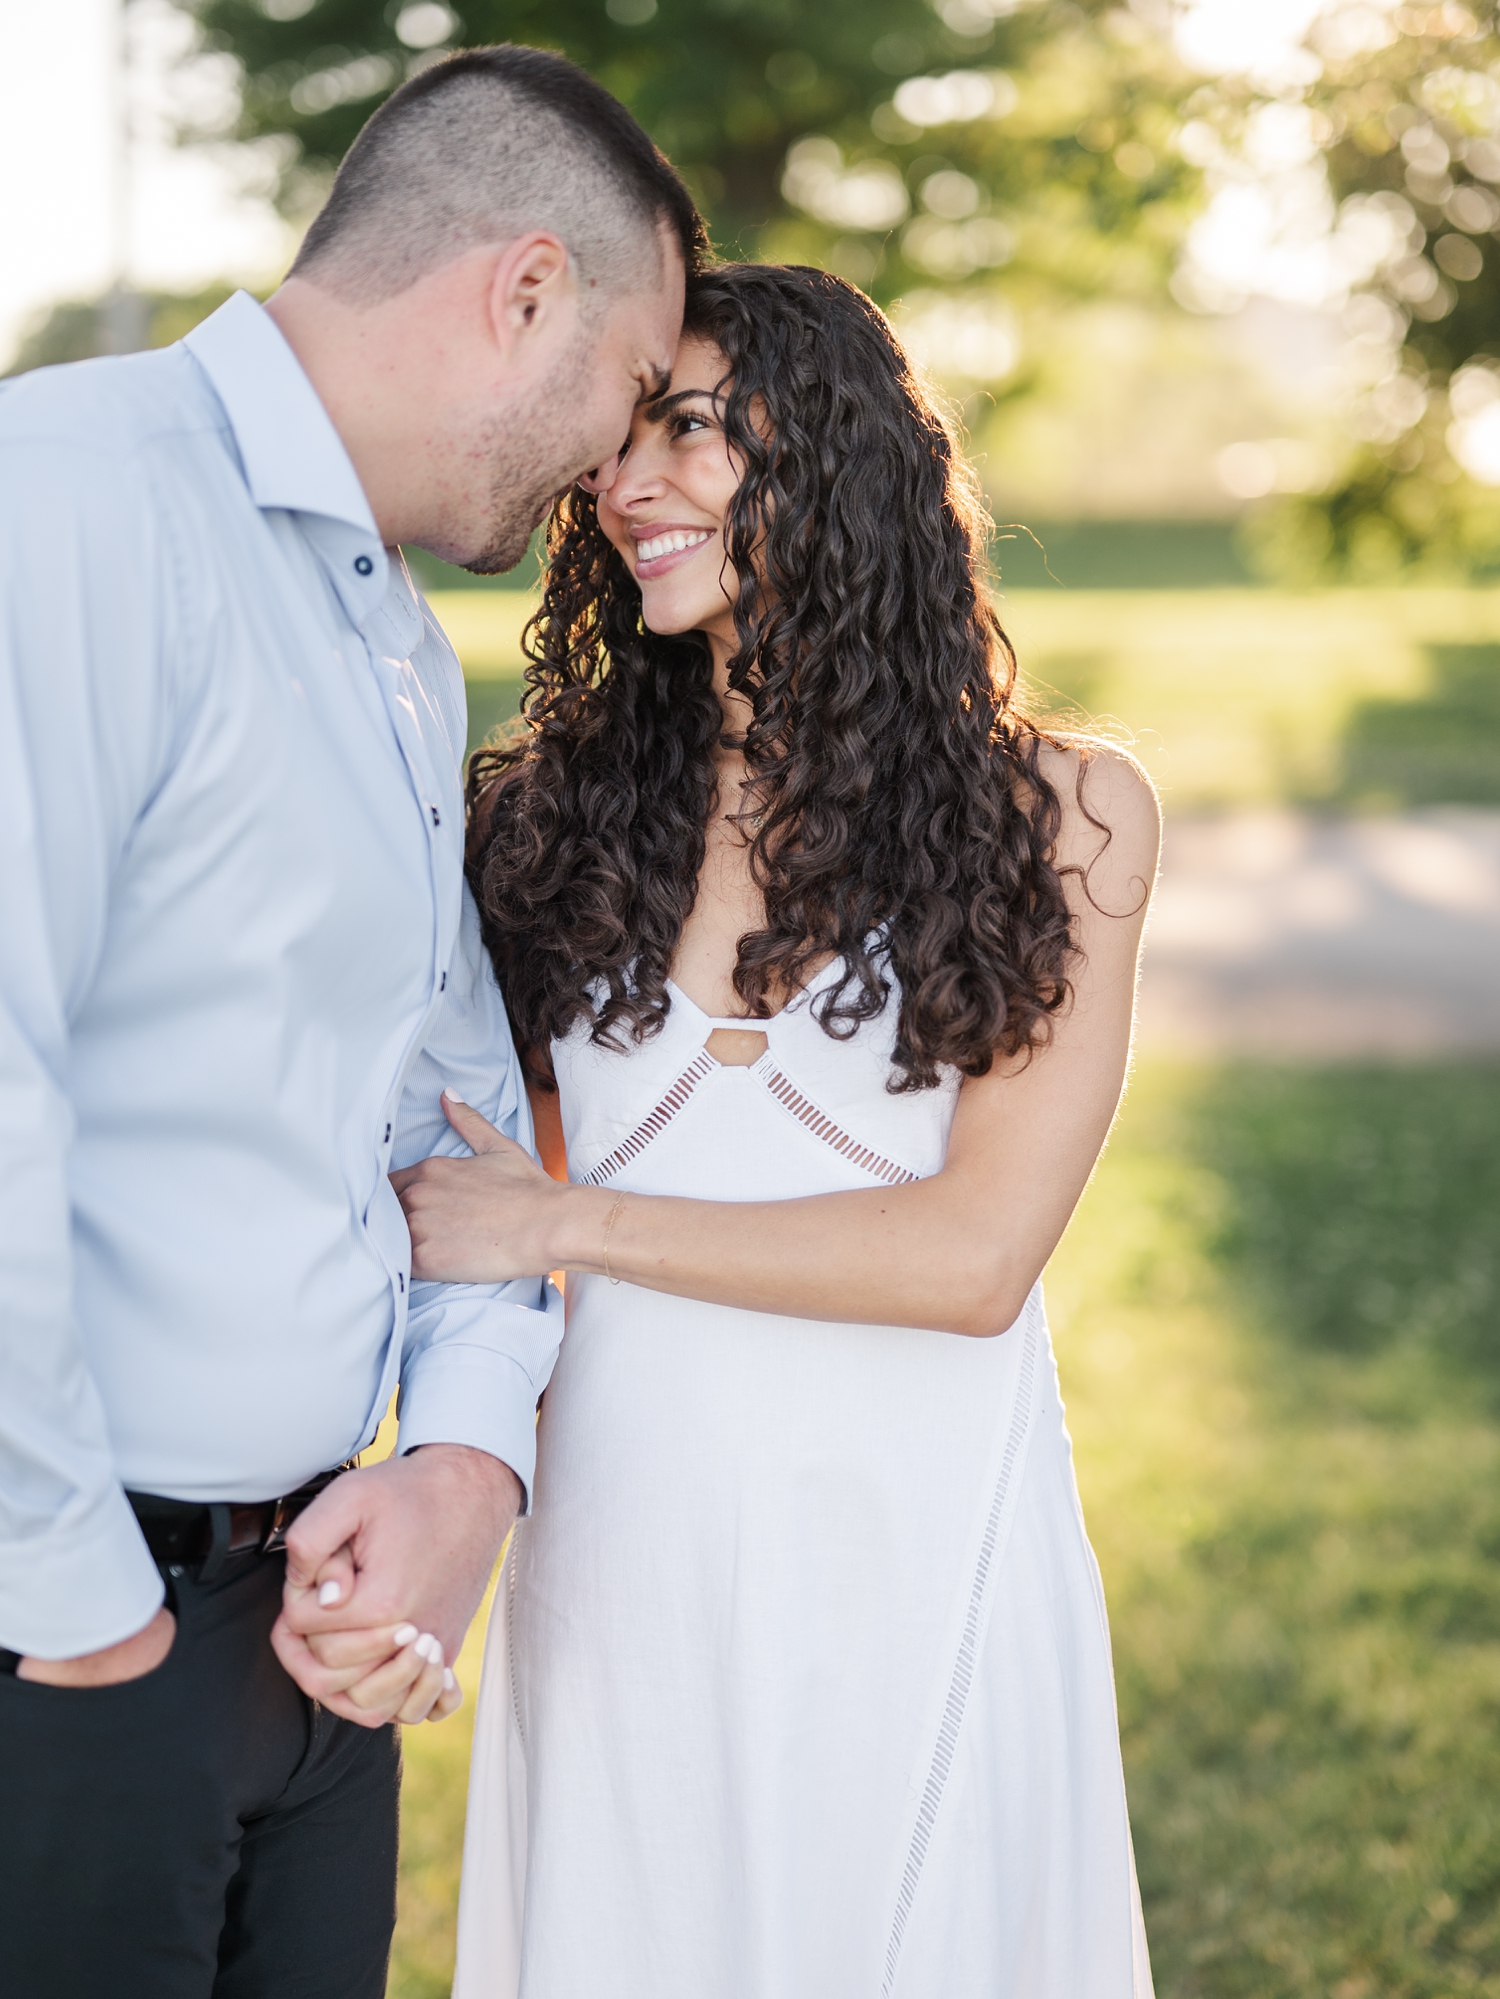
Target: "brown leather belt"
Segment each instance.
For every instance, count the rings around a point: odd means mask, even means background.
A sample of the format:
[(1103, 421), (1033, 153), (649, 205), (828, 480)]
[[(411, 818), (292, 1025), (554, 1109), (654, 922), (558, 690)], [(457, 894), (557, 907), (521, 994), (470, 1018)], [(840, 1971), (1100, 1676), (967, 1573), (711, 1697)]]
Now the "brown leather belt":
[(199, 1581), (213, 1581), (231, 1555), (265, 1555), (283, 1549), (289, 1526), (334, 1479), (357, 1466), (357, 1458), (318, 1475), (292, 1493), (261, 1502), (189, 1502), (134, 1491), (126, 1494), (151, 1554), (158, 1565), (175, 1573), (196, 1566)]

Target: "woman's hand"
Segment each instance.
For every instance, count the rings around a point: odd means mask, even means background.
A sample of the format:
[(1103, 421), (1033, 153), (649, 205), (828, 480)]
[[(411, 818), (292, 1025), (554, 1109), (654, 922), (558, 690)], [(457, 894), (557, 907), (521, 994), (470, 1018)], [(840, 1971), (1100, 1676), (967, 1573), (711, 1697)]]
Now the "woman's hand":
[(450, 1123), (474, 1152), (471, 1158), (436, 1156), (390, 1174), (411, 1233), (414, 1279), (486, 1284), (542, 1275), (567, 1263), (563, 1231), (578, 1197), (594, 1191), (567, 1187), (551, 1179), (524, 1148), (501, 1134), (472, 1107), (445, 1091), (441, 1102)]

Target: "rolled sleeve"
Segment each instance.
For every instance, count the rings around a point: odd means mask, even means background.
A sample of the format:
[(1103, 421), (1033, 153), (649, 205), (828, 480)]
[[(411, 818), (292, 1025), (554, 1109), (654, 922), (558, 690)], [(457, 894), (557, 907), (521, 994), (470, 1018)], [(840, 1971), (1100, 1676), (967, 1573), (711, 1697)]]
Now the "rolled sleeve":
[[(563, 1297), (546, 1279), (524, 1279), (494, 1286), (414, 1282), (403, 1345), (398, 1452), (441, 1441), (488, 1451), (513, 1469), (525, 1490), (527, 1510), (535, 1471), (535, 1409), (556, 1361), (563, 1330)], [(534, 1151), (531, 1117), (504, 1005), (480, 937), (477, 911), (466, 887), (463, 911), (440, 1014), (407, 1078), (391, 1159), (400, 1167), (436, 1154), (463, 1156), (468, 1150), (442, 1113), (441, 1094), (449, 1086), (509, 1138)]]

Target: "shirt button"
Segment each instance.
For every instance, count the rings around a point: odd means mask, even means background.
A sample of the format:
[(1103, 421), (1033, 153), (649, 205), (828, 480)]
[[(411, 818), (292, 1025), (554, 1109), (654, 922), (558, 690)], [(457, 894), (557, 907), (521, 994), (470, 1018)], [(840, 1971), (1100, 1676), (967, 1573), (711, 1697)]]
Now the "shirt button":
[(356, 573), (362, 577), (369, 577), (373, 571), (373, 561), (368, 555), (362, 554), (355, 558), (354, 566)]

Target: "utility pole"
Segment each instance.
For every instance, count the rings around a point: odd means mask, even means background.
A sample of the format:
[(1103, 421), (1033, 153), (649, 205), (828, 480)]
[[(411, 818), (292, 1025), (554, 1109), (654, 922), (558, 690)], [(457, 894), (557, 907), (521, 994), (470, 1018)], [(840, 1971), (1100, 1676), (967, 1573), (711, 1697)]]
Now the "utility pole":
[(111, 41), (109, 68), (111, 147), (109, 174), (110, 241), (112, 282), (103, 305), (100, 330), (104, 352), (116, 354), (138, 351), (147, 345), (149, 315), (147, 303), (132, 286), (132, 240), (134, 145), (131, 96), (131, 56), (127, 17), (130, 0), (107, 0)]

